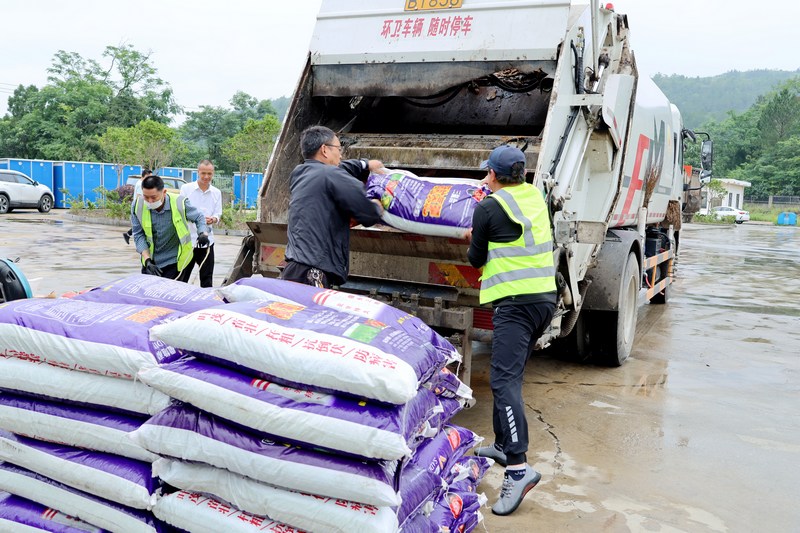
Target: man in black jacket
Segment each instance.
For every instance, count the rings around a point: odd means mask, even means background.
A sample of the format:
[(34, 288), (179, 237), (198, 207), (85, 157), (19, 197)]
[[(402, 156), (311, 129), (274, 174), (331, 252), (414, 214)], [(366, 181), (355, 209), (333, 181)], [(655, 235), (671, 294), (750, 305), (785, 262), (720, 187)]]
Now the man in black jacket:
[(383, 164), (377, 160), (341, 160), (342, 147), (339, 139), (331, 129), (323, 126), (312, 126), (303, 131), (300, 138), (301, 152), (305, 161), (294, 169), (290, 177), (290, 195), (288, 229), (288, 244), (285, 254), (287, 265), (281, 274), (281, 279), (327, 288), (333, 285), (341, 285), (346, 281), (349, 270), (349, 235), (351, 218), (365, 226), (373, 225), (381, 220), (382, 208), (379, 200), (369, 200), (365, 195), (363, 183), (371, 172), (382, 172)]

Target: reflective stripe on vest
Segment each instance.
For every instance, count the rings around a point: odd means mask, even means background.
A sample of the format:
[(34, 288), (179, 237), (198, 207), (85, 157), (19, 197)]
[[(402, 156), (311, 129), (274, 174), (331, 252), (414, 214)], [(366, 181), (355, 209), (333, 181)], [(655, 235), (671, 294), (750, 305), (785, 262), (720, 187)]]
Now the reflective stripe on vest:
[[(193, 254), (193, 250), (191, 236), (186, 218), (185, 207), (186, 198), (167, 193), (170, 204), (172, 222), (179, 240), (179, 246), (177, 254), (177, 267), (179, 271), (184, 270), (192, 260)], [(154, 243), (152, 235), (152, 220), (150, 210), (144, 208), (144, 203), (143, 198), (137, 197), (134, 210), (135, 214), (141, 225), (147, 240), (151, 257), (154, 255)], [(142, 262), (143, 266), (145, 262), (143, 258)]]
[(539, 190), (530, 184), (523, 184), (518, 186), (506, 187), (492, 194), (492, 198), (497, 201), (511, 220), (522, 228), (522, 234), (514, 242), (504, 243), (489, 241), (487, 259), (481, 278), (480, 303), (482, 304), (515, 295), (546, 293), (556, 291), (551, 229), (546, 206)]

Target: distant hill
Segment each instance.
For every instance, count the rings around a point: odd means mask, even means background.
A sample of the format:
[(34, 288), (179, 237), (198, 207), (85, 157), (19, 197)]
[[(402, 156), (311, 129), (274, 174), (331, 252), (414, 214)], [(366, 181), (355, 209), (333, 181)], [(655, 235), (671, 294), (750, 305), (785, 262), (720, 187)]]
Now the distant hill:
[(800, 76), (800, 69), (793, 71), (765, 70), (731, 71), (720, 75), (708, 77), (688, 77), (681, 75), (668, 75), (656, 74), (652, 79), (680, 110), (687, 128), (698, 128), (711, 120), (718, 122), (726, 118), (728, 111), (744, 112), (761, 96), (771, 91), (779, 84), (789, 79)]

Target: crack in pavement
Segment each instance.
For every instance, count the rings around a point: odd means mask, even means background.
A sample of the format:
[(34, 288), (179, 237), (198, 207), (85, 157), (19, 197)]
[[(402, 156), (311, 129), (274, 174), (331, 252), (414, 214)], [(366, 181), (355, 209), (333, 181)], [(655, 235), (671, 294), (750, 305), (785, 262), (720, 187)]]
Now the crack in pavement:
[(555, 448), (555, 453), (553, 459), (555, 466), (555, 474), (562, 473), (565, 466), (561, 460), (562, 450), (559, 438), (554, 431), (554, 426), (545, 420), (541, 411), (535, 408), (530, 404), (526, 402), (525, 406), (536, 414), (536, 418), (545, 426), (547, 431), (551, 436), (553, 440)]
[[(527, 384), (538, 385), (568, 385), (572, 386), (595, 387), (620, 388), (631, 388), (632, 385), (620, 383), (588, 383), (584, 382), (574, 383), (566, 381), (557, 380), (549, 381), (529, 381), (527, 380), (523, 383)], [(664, 377), (653, 385), (664, 385), (666, 382), (666, 378)]]

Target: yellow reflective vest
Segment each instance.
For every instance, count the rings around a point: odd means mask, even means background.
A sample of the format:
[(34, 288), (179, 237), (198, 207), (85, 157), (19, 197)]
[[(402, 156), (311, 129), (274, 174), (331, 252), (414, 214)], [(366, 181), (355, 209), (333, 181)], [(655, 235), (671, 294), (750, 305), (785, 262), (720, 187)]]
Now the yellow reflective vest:
[[(180, 242), (177, 253), (177, 267), (178, 271), (184, 270), (192, 260), (193, 254), (193, 249), (190, 231), (186, 217), (185, 206), (186, 198), (171, 193), (167, 193), (167, 197), (170, 203), (172, 222)], [(154, 253), (154, 242), (152, 234), (152, 220), (150, 210), (145, 208), (143, 199), (137, 196), (134, 212), (141, 224), (149, 246), (150, 256), (152, 257)], [(142, 262), (143, 266), (145, 262), (143, 258)]]
[(528, 294), (548, 293), (556, 290), (552, 237), (547, 209), (540, 191), (531, 184), (524, 184), (503, 188), (491, 195), (500, 205), (511, 220), (522, 228), (522, 235), (513, 242), (504, 243), (494, 242), (489, 237), (487, 261), (483, 268), (481, 279), (480, 304), (493, 302), (505, 297)]

